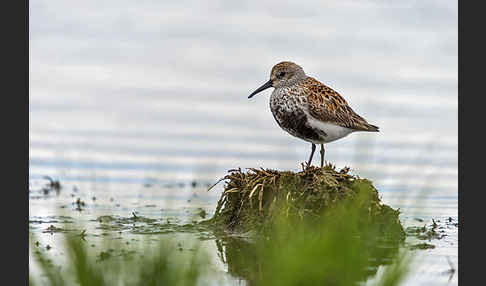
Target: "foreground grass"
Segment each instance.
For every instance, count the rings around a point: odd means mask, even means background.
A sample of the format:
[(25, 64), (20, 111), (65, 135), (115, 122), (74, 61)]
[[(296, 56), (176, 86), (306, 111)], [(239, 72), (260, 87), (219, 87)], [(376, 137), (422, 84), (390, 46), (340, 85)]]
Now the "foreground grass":
[(181, 253), (178, 246), (178, 242), (173, 239), (164, 239), (157, 243), (146, 240), (140, 244), (138, 250), (125, 250), (127, 247), (121, 243), (105, 238), (102, 243), (106, 251), (97, 252), (89, 248), (89, 244), (78, 236), (67, 235), (62, 249), (66, 255), (67, 263), (63, 265), (56, 265), (53, 258), (41, 249), (35, 247), (33, 242), (36, 237), (32, 236), (31, 245), (34, 260), (38, 265), (43, 275), (36, 277), (30, 276), (30, 285), (91, 285), (95, 286), (102, 285), (195, 285), (206, 271), (208, 263), (208, 255), (201, 251), (198, 244), (194, 244), (189, 252)]
[[(242, 239), (227, 233), (217, 235), (216, 241), (220, 258), (228, 267), (229, 274), (247, 281), (248, 285), (356, 285), (374, 276), (380, 266), (388, 265), (385, 272), (378, 280), (377, 285), (399, 285), (408, 272), (408, 254), (404, 253), (397, 241), (383, 237), (379, 229), (363, 225), (358, 205), (360, 200), (354, 200), (336, 207), (320, 220), (297, 223), (284, 217), (274, 221), (272, 227), (250, 239)], [(78, 235), (63, 233), (66, 239), (61, 251), (66, 254), (67, 263), (57, 266), (50, 254), (35, 246), (35, 236), (32, 236), (31, 247), (33, 257), (45, 276), (31, 276), (30, 285), (211, 285), (218, 284), (218, 279), (209, 275), (211, 255), (202, 248), (200, 241), (194, 240), (189, 250), (179, 251), (178, 242), (171, 234), (159, 241), (143, 240), (137, 244), (137, 251), (126, 250), (127, 246), (108, 238), (102, 238), (105, 251), (99, 252), (89, 247), (89, 243)], [(150, 238), (162, 236), (149, 235)]]
[(379, 267), (388, 265), (384, 274), (378, 280), (378, 285), (398, 285), (406, 275), (409, 265), (409, 253), (402, 248), (402, 239), (397, 237), (384, 235), (383, 228), (372, 223), (364, 223), (362, 209), (363, 203), (369, 200), (364, 194), (331, 207), (317, 219), (309, 220), (300, 220), (290, 217), (281, 216), (272, 220), (271, 225), (267, 225), (264, 231), (260, 234), (255, 235), (253, 242), (246, 242), (239, 239), (223, 238), (218, 241), (220, 252), (228, 266), (229, 272), (248, 281), (250, 285), (356, 285), (363, 282), (375, 275)]
[[(384, 272), (375, 280), (377, 285), (395, 286), (401, 283), (409, 271), (410, 255), (401, 247), (404, 237), (403, 229), (398, 219), (398, 211), (380, 203), (377, 190), (369, 182), (335, 170), (330, 165), (325, 168), (311, 168), (300, 173), (274, 172), (267, 170), (255, 170), (251, 173), (233, 172), (219, 203), (214, 217), (193, 227), (198, 230), (205, 229), (214, 233), (219, 258), (227, 265), (229, 275), (246, 280), (248, 285), (359, 285), (375, 275), (379, 268), (386, 265)], [(221, 284), (211, 271), (211, 254), (206, 251), (199, 240), (191, 241), (191, 248), (181, 252), (179, 241), (172, 235), (150, 234), (144, 237), (162, 239), (157, 243), (148, 238), (137, 244), (137, 251), (127, 250), (127, 246), (108, 238), (102, 238), (105, 251), (98, 253), (88, 246), (84, 236), (63, 233), (66, 239), (62, 250), (66, 255), (67, 263), (60, 266), (53, 263), (54, 259), (35, 245), (35, 236), (31, 233), (31, 249), (34, 260), (40, 268), (43, 276), (31, 274), (30, 285), (210, 285)], [(240, 238), (242, 234), (248, 234), (245, 239)]]

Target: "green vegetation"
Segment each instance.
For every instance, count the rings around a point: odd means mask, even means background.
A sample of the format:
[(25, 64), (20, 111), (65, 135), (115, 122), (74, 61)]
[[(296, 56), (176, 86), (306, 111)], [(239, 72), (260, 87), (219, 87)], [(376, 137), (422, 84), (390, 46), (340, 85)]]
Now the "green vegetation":
[(217, 206), (215, 214), (208, 222), (221, 228), (239, 232), (255, 231), (263, 231), (281, 218), (291, 221), (296, 225), (300, 226), (301, 222), (316, 223), (324, 219), (333, 220), (337, 217), (331, 214), (340, 206), (348, 206), (349, 211), (358, 212), (359, 221), (355, 226), (361, 228), (375, 228), (379, 236), (401, 240), (405, 239), (405, 233), (398, 218), (399, 211), (381, 203), (377, 191), (369, 180), (364, 179), (348, 174), (349, 167), (338, 171), (331, 165), (327, 165), (323, 168), (309, 167), (298, 173), (288, 171), (284, 172), (274, 170), (252, 169), (245, 173), (240, 170), (232, 170), (223, 179), (228, 180)]
[[(350, 201), (348, 205), (337, 206), (327, 217), (313, 223), (303, 222), (297, 225), (284, 217), (275, 221), (266, 232), (251, 239), (240, 238), (233, 235), (220, 233), (216, 235), (216, 243), (219, 257), (228, 267), (228, 271), (231, 275), (246, 280), (249, 285), (354, 285), (375, 275), (379, 266), (389, 265), (377, 285), (398, 285), (407, 272), (407, 261), (404, 254), (399, 252), (399, 245), (396, 240), (388, 240), (381, 236), (376, 228), (360, 226), (360, 214)], [(84, 232), (56, 233), (65, 237), (65, 244), (56, 246), (66, 255), (67, 263), (56, 265), (55, 260), (47, 246), (37, 242), (35, 236), (31, 233), (31, 250), (34, 260), (45, 276), (31, 275), (31, 285), (207, 285), (218, 284), (218, 278), (211, 275), (208, 265), (211, 258), (210, 254), (203, 249), (199, 240), (182, 240), (172, 235), (153, 234), (144, 236), (145, 240), (128, 245), (113, 239), (109, 235), (97, 237), (102, 243), (101, 251), (90, 246), (92, 237)]]
[(444, 230), (440, 230), (439, 228), (444, 228), (439, 226), (432, 218), (432, 223), (428, 228), (426, 224), (422, 227), (408, 227), (406, 230), (406, 234), (410, 236), (414, 236), (420, 240), (426, 240), (430, 241), (433, 239), (437, 239), (437, 240), (441, 239), (445, 237)]
[(207, 271), (208, 255), (199, 249), (199, 243), (185, 242), (191, 244), (190, 249), (183, 249), (180, 241), (165, 238), (156, 243), (147, 240), (139, 244), (139, 250), (126, 250), (127, 246), (118, 241), (103, 238), (104, 251), (96, 252), (90, 249), (85, 239), (81, 236), (67, 235), (63, 249), (66, 254), (67, 263), (61, 266), (55, 265), (52, 258), (38, 242), (32, 242), (36, 239), (31, 233), (31, 250), (35, 261), (44, 275), (34, 277), (30, 275), (30, 285), (88, 285), (92, 286), (105, 285), (195, 285)]
[(435, 248), (435, 246), (427, 243), (416, 243), (418, 244), (411, 245), (410, 248), (412, 250), (420, 249), (424, 250), (427, 249), (431, 249)]
[(311, 222), (303, 221), (298, 224), (285, 218), (278, 219), (272, 223), (271, 231), (265, 231), (265, 234), (255, 236), (254, 240), (245, 240), (229, 237), (223, 237), (217, 240), (220, 255), (228, 265), (228, 270), (232, 275), (245, 279), (251, 285), (355, 285), (375, 275), (379, 266), (397, 263), (386, 271), (386, 275), (379, 279), (381, 285), (398, 285), (401, 280), (407, 272), (406, 252), (400, 253), (400, 240), (384, 238), (379, 228), (361, 224), (360, 213), (352, 201), (349, 205), (333, 208), (333, 213)]
[[(51, 246), (40, 244), (32, 233), (30, 248), (35, 264), (40, 267), (41, 275), (31, 273), (30, 285), (214, 285), (221, 281), (210, 266), (212, 257), (203, 246), (203, 241), (215, 240), (219, 259), (227, 265), (229, 274), (245, 281), (250, 285), (356, 285), (374, 276), (380, 266), (387, 266), (375, 285), (398, 285), (408, 272), (409, 258), (407, 250), (400, 248), (405, 235), (398, 218), (398, 211), (380, 203), (377, 192), (370, 182), (347, 174), (347, 170), (336, 171), (331, 165), (321, 169), (312, 167), (298, 173), (251, 169), (247, 174), (233, 169), (225, 179), (229, 179), (213, 217), (205, 221), (181, 225), (158, 219), (145, 218), (134, 213), (130, 217), (102, 216), (95, 220), (103, 234), (128, 232), (132, 235), (143, 235), (147, 239), (132, 243), (124, 243), (107, 235), (95, 235), (86, 232), (82, 226), (71, 227), (67, 230), (49, 226), (49, 232), (65, 237), (65, 244), (54, 246), (66, 255), (67, 263), (59, 264), (53, 256)], [(185, 233), (193, 239), (178, 239), (176, 233)], [(202, 209), (198, 211), (198, 217), (203, 218), (208, 214)], [(91, 239), (95, 239), (102, 249), (94, 248)]]

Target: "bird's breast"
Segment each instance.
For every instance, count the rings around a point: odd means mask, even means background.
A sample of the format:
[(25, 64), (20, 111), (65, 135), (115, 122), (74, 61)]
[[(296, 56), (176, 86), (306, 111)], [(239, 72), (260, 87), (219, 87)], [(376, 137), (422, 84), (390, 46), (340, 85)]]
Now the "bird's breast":
[(270, 98), (270, 108), (275, 119), (280, 127), (292, 135), (307, 141), (317, 141), (321, 140), (320, 133), (308, 124), (308, 118), (305, 103), (302, 99), (302, 97), (295, 93), (292, 93), (284, 89), (275, 89)]
[(307, 99), (301, 95), (302, 91), (301, 88), (295, 87), (284, 87), (282, 88), (275, 89), (271, 95), (270, 100), (270, 107), (272, 111), (277, 108), (284, 109), (289, 112), (291, 112), (297, 109), (301, 109), (306, 108), (306, 103)]

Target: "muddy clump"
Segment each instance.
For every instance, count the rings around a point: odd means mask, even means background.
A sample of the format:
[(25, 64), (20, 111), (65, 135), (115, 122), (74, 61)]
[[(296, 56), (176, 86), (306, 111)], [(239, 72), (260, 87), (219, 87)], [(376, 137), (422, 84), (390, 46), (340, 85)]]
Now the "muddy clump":
[(334, 207), (348, 205), (351, 210), (359, 212), (360, 225), (377, 229), (379, 233), (385, 237), (404, 239), (406, 235), (398, 217), (399, 211), (381, 203), (378, 192), (369, 180), (349, 174), (349, 168), (344, 168), (338, 171), (334, 166), (328, 164), (322, 168), (314, 167), (308, 167), (299, 172), (283, 171), (249, 168), (246, 173), (239, 169), (228, 170), (229, 174), (219, 181), (226, 180), (222, 195), (218, 202), (214, 216), (207, 222), (218, 228), (235, 232), (261, 231), (271, 225), (277, 220), (283, 217), (290, 220), (304, 221), (321, 220), (326, 215), (333, 212)]

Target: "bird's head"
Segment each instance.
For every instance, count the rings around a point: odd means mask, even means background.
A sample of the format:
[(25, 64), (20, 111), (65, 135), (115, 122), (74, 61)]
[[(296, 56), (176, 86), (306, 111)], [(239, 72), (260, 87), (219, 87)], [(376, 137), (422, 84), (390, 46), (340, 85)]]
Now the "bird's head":
[(268, 88), (272, 87), (277, 88), (288, 87), (298, 83), (306, 79), (306, 75), (303, 69), (298, 65), (292, 62), (284, 61), (277, 64), (272, 68), (270, 76), (270, 80), (263, 85), (252, 93), (248, 98), (252, 97), (256, 94)]

